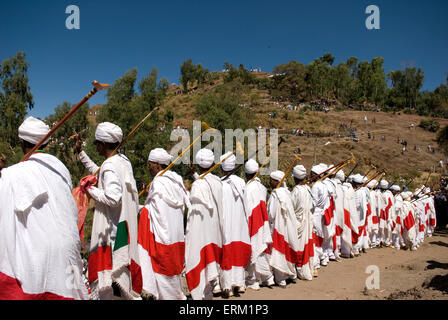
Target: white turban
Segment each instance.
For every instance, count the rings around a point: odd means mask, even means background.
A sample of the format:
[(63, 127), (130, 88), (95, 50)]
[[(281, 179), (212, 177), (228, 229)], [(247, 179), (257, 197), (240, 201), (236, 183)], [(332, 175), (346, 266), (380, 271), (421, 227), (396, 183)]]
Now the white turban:
[(302, 165), (296, 165), (293, 169), (292, 173), (293, 177), (294, 177), (301, 180), (305, 178), (306, 174), (306, 168)]
[(165, 149), (161, 148), (156, 148), (152, 150), (151, 150), (148, 157), (148, 161), (149, 161), (165, 165), (169, 165), (172, 159), (172, 157)]
[(363, 182), (363, 176), (360, 174), (356, 174), (352, 177), (352, 181), (358, 184), (362, 184)]
[[(34, 145), (36, 145), (41, 139), (45, 137), (50, 130), (49, 126), (44, 123), (43, 121), (30, 116), (22, 123), (18, 129), (18, 134), (19, 138), (28, 142)], [(48, 138), (43, 144), (47, 144), (50, 138)]]
[[(220, 157), (220, 161), (223, 161), (221, 164), (222, 169), (227, 172), (230, 171), (231, 171), (235, 168), (236, 162), (236, 156), (229, 151)], [(224, 161), (223, 160), (227, 157), (229, 157)]]
[(336, 173), (335, 178), (339, 180), (341, 182), (343, 182), (345, 179), (345, 174), (343, 170), (342, 169), (340, 170)]
[(401, 191), (401, 190), (400, 186), (396, 185), (392, 185), (390, 188), (390, 190), (397, 191), (397, 192)]
[(280, 181), (283, 179), (284, 175), (285, 175), (283, 171), (278, 170), (276, 171), (271, 172), (270, 177), (275, 180)]
[(347, 182), (351, 183), (353, 179), (354, 175), (349, 175), (347, 179)]
[(259, 166), (257, 162), (253, 159), (249, 159), (245, 164), (245, 172), (248, 174), (253, 174), (257, 172), (259, 170)]
[(104, 122), (99, 124), (98, 125), (95, 134), (95, 139), (102, 142), (109, 143), (119, 143), (122, 141), (123, 135), (122, 131), (120, 127), (112, 123), (108, 122)]
[(206, 169), (211, 167), (214, 161), (214, 153), (209, 149), (203, 148), (198, 151), (195, 158), (197, 164), (201, 167)]
[(385, 180), (381, 180), (379, 184), (380, 188), (383, 189), (387, 189), (388, 185), (388, 182)]
[(311, 170), (313, 172), (319, 175), (322, 173), (327, 170), (327, 166), (325, 164), (321, 163), (317, 165), (314, 165)]
[(377, 183), (378, 182), (374, 179), (370, 181), (367, 185), (368, 188), (373, 188)]
[(401, 195), (403, 199), (404, 201), (405, 199), (405, 201), (410, 199), (412, 196), (412, 192), (408, 191), (404, 192), (402, 192)]
[(427, 187), (424, 192), (426, 193), (430, 193), (431, 191), (432, 190), (428, 187)]

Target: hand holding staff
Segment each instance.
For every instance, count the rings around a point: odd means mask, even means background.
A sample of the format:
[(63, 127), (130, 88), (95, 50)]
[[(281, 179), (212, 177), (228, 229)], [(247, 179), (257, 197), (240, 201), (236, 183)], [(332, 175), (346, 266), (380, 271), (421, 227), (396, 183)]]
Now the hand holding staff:
[(101, 84), (97, 81), (93, 81), (92, 84), (95, 87), (76, 105), (57, 123), (39, 142), (25, 155), (21, 161), (22, 162), (27, 160), (52, 134), (66, 121), (83, 105), (94, 95), (98, 92), (104, 89), (108, 89), (110, 85), (106, 84)]

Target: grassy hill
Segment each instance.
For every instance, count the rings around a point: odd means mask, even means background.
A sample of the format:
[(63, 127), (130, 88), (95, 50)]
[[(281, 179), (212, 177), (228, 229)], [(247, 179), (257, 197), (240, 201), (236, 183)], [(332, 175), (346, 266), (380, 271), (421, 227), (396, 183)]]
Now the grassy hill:
[[(298, 106), (292, 110), (287, 109), (288, 101), (279, 102), (272, 99), (267, 90), (260, 90), (254, 87), (244, 93), (240, 103), (250, 110), (254, 127), (279, 130), (279, 134), (286, 139), (286, 143), (282, 144), (279, 150), (279, 169), (285, 170), (297, 149), (301, 148), (302, 163), (308, 170), (314, 162), (319, 163), (334, 164), (346, 159), (353, 153), (359, 164), (355, 172), (366, 173), (372, 164), (386, 171), (388, 179), (395, 180), (399, 176), (408, 182), (412, 180), (411, 187), (423, 183), (430, 172), (435, 170), (429, 184), (436, 183), (437, 177), (446, 170), (438, 167), (438, 162), (442, 159), (445, 167), (447, 158), (438, 149), (435, 133), (427, 131), (419, 127), (420, 121), (429, 118), (410, 114), (346, 110), (338, 111), (336, 106), (329, 106), (329, 112), (312, 111), (310, 107)], [(223, 82), (221, 78), (213, 83), (191, 89), (188, 94), (184, 94), (181, 86), (171, 86), (168, 92), (168, 96), (161, 111), (169, 107), (174, 113), (173, 124), (177, 123), (182, 127), (191, 128), (193, 120), (202, 120), (195, 116), (195, 105), (202, 95), (212, 91)], [(299, 129), (310, 133), (309, 137), (292, 135), (294, 129)], [(357, 143), (349, 135), (349, 130), (356, 128)], [(448, 119), (437, 119), (441, 128), (448, 124)], [(94, 122), (94, 112), (102, 106), (98, 105), (92, 108), (91, 121)], [(407, 149), (403, 154), (401, 140), (407, 140)], [(254, 73), (258, 77), (268, 77), (269, 73)], [(435, 148), (435, 152), (428, 152), (428, 145)], [(277, 113), (275, 118), (270, 118), (269, 113)], [(346, 174), (351, 169), (351, 165), (345, 169)], [(413, 123), (414, 129), (408, 128)], [(363, 121), (366, 116), (367, 122)]]

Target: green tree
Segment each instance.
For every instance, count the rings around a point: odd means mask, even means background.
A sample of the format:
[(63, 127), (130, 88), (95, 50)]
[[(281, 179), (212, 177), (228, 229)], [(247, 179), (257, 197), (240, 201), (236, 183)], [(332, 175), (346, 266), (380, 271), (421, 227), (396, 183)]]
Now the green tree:
[(437, 137), (437, 142), (442, 151), (447, 155), (448, 155), (448, 125), (447, 125), (438, 132)]
[(28, 69), (29, 65), (25, 58), (25, 53), (19, 51), (16, 55), (3, 61), (0, 65), (0, 132), (1, 140), (5, 142), (14, 148), (18, 145), (19, 141), (17, 133), (18, 128), (25, 118), (28, 109), (32, 109), (34, 105), (33, 98), (28, 82)]
[(188, 91), (188, 83), (193, 81), (195, 78), (196, 68), (193, 63), (191, 59), (185, 60), (181, 66), (181, 76), (180, 81), (183, 86), (184, 92), (185, 93), (189, 92)]

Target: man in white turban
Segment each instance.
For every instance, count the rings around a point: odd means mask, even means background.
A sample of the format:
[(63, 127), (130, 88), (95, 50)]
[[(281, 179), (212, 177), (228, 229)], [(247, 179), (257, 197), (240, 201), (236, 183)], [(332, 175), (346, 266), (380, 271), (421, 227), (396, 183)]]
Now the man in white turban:
[(222, 161), (221, 165), (224, 175), (222, 179), (223, 189), (222, 205), (223, 209), (222, 225), (223, 235), (223, 243), (220, 284), (225, 297), (231, 296), (235, 293), (244, 292), (245, 288), (245, 270), (249, 262), (251, 254), (251, 247), (247, 215), (248, 211), (245, 196), (245, 182), (242, 178), (230, 173), (235, 169), (236, 161), (236, 156), (228, 152), (220, 157), (220, 161)]
[(148, 166), (150, 174), (154, 177), (149, 189), (145, 204), (140, 214), (138, 240), (139, 257), (142, 271), (143, 291), (159, 300), (186, 300), (182, 288), (182, 275), (185, 259), (184, 214), (185, 208), (188, 204), (188, 195), (181, 176), (170, 170), (165, 171), (162, 176), (162, 171), (170, 164), (172, 157), (167, 151), (161, 148), (155, 148), (148, 155)]
[(365, 191), (361, 187), (363, 183), (363, 176), (360, 174), (355, 174), (352, 178), (352, 184), (355, 191), (355, 199), (357, 214), (358, 227), (358, 231), (355, 236), (356, 240), (353, 247), (354, 255), (357, 256), (364, 247), (363, 245), (365, 236), (364, 233), (366, 227), (367, 207), (367, 200)]
[(388, 191), (389, 183), (385, 180), (381, 180), (379, 184), (381, 191), (381, 197), (379, 201), (379, 210), (380, 214), (379, 229), (379, 233), (381, 244), (391, 248), (392, 240), (391, 234), (392, 222), (392, 213), (395, 209), (394, 208), (394, 199), (393, 195), (389, 189)]
[(334, 214), (335, 234), (335, 238), (334, 253), (336, 260), (340, 260), (341, 239), (342, 237), (344, 226), (344, 192), (342, 184), (345, 179), (345, 175), (342, 169), (340, 169), (331, 180), (334, 186), (335, 191), (334, 198)]
[[(212, 173), (208, 173), (202, 179), (198, 179), (192, 184), (190, 192), (190, 201), (191, 205), (189, 209), (186, 223), (185, 248), (185, 268), (187, 284), (192, 298), (196, 300), (207, 299), (211, 299), (213, 295), (213, 288), (219, 284), (220, 267), (222, 259), (222, 198), (223, 190), (221, 179)], [(215, 157), (211, 150), (205, 148), (199, 150), (195, 156), (195, 160), (201, 174), (206, 172), (213, 164)]]
[[(313, 207), (312, 211), (313, 215), (313, 225), (315, 237), (314, 245), (315, 243), (314, 267), (319, 269), (319, 265), (327, 266), (329, 259), (328, 250), (324, 250), (323, 246), (325, 239), (331, 239), (333, 236), (329, 227), (331, 220), (330, 195), (327, 186), (320, 181), (316, 181), (311, 188), (311, 192), (313, 200)], [(325, 164), (320, 164), (312, 167), (311, 172), (311, 177), (319, 176), (323, 175), (327, 168)]]
[[(329, 194), (330, 206), (328, 210), (328, 215), (329, 221), (325, 223), (327, 223), (326, 228), (328, 232), (327, 238), (324, 239), (323, 248), (324, 251), (331, 261), (340, 261), (339, 256), (337, 249), (336, 232), (335, 216), (336, 206), (336, 196), (337, 198), (336, 189), (336, 182), (334, 181), (335, 173), (333, 173), (321, 182), (327, 187)], [(329, 171), (325, 174), (330, 174), (333, 170), (334, 165), (330, 164), (328, 167)], [(339, 200), (337, 204), (340, 204)]]
[(273, 190), (269, 198), (267, 206), (269, 218), (271, 223), (272, 238), (273, 240), (270, 256), (270, 264), (274, 272), (274, 279), (277, 284), (285, 289), (286, 286), (286, 280), (290, 279), (294, 280), (297, 276), (296, 267), (298, 257), (299, 245), (297, 234), (298, 225), (290, 192), (285, 185), (278, 185), (284, 176), (284, 172), (278, 170), (270, 173), (270, 183)]
[(370, 195), (370, 207), (371, 213), (368, 219), (367, 228), (369, 239), (371, 249), (379, 245), (378, 236), (378, 232), (379, 228), (378, 223), (379, 219), (378, 206), (378, 194), (375, 188), (378, 184), (376, 180), (372, 180), (365, 186), (369, 189)]
[(392, 226), (391, 230), (392, 246), (397, 249), (399, 249), (403, 246), (404, 248), (403, 232), (402, 220), (404, 219), (402, 216), (403, 199), (400, 193), (401, 189), (398, 185), (393, 185), (389, 188), (394, 196), (394, 210), (392, 213)]
[(245, 191), (245, 198), (247, 203), (248, 215), (248, 225), (251, 247), (251, 256), (247, 270), (248, 274), (246, 278), (246, 286), (254, 290), (260, 290), (260, 284), (264, 284), (268, 286), (274, 285), (274, 277), (269, 262), (268, 250), (272, 240), (266, 203), (267, 199), (267, 192), (266, 188), (261, 182), (257, 174), (259, 170), (259, 164), (253, 159), (249, 159), (245, 164), (244, 169), (247, 181)]
[(139, 263), (137, 240), (138, 227), (137, 217), (139, 208), (138, 193), (131, 163), (126, 156), (118, 152), (114, 154), (115, 150), (122, 140), (123, 135), (120, 127), (109, 122), (99, 123), (95, 133), (95, 143), (99, 155), (106, 159), (99, 168), (82, 149), (78, 138), (76, 142), (76, 148), (79, 154), (79, 159), (92, 175), (99, 169), (98, 178), (98, 187), (94, 186), (95, 179), (90, 179), (94, 183), (86, 185), (86, 191), (96, 202), (93, 220), (90, 248), (89, 265), (88, 273), (93, 299), (107, 300), (112, 299), (140, 299), (141, 287), (141, 271)]
[(313, 280), (313, 275), (317, 276), (317, 271), (313, 267), (314, 247), (313, 235), (312, 204), (311, 190), (306, 184), (302, 184), (306, 176), (306, 168), (302, 165), (298, 165), (293, 168), (292, 174), (296, 185), (291, 193), (291, 197), (293, 202), (294, 210), (297, 222), (297, 231), (299, 244), (298, 251), (298, 256), (296, 265), (297, 273), (299, 279), (309, 280)]
[[(88, 299), (88, 292), (83, 280), (79, 233), (77, 228), (78, 212), (72, 193), (72, 183), (69, 171), (57, 158), (44, 152), (45, 144), (30, 156), (28, 160), (3, 169), (0, 181), (0, 191), (2, 207), (0, 213), (0, 300), (27, 300)], [(18, 129), (23, 152), (28, 153), (51, 129), (42, 121), (29, 116)]]
[(415, 219), (415, 208), (412, 202), (411, 204), (412, 196), (412, 192), (407, 191), (401, 193), (401, 198), (402, 196), (403, 202), (401, 208), (401, 215), (403, 218), (403, 224), (402, 222), (403, 230), (403, 234), (402, 236), (405, 246), (414, 252), (417, 248), (417, 225)]
[(355, 194), (355, 190), (351, 183), (353, 175), (349, 175), (343, 185), (342, 185), (344, 193), (344, 222), (343, 233), (341, 237), (341, 256), (345, 258), (354, 258), (354, 251), (353, 246), (357, 243), (358, 235), (358, 214), (356, 206)]

